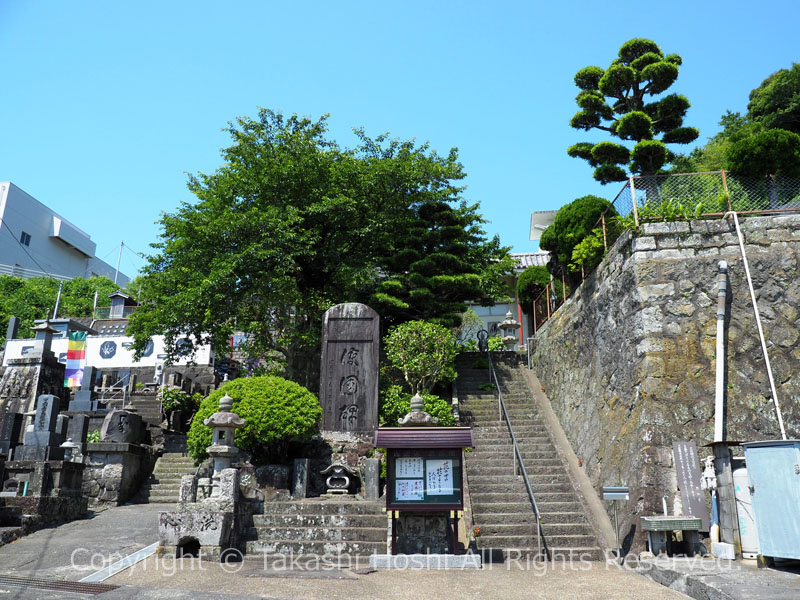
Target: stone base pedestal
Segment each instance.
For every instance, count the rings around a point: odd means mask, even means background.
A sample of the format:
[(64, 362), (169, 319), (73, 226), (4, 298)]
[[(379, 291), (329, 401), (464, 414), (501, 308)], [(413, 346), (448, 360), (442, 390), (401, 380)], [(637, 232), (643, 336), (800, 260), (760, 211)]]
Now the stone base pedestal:
[(141, 446), (127, 443), (101, 443), (86, 444), (85, 463), (82, 486), (83, 494), (89, 498), (92, 505), (120, 505), (136, 494), (140, 485), (149, 472), (153, 456), (145, 451)]

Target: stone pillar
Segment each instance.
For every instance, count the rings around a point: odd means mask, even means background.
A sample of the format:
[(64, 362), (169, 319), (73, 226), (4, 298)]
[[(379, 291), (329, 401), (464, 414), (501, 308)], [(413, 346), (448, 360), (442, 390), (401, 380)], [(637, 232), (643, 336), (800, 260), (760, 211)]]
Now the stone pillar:
[(15, 317), (11, 317), (9, 320), (6, 336), (6, 341), (13, 339), (17, 339), (19, 327), (19, 318)]
[(295, 499), (302, 499), (307, 497), (309, 478), (309, 459), (295, 458), (294, 463), (292, 489), (292, 497)]
[(712, 444), (715, 461), (715, 468), (717, 479), (717, 494), (719, 510), (720, 540), (733, 545), (737, 558), (741, 558), (741, 549), (740, 536), (731, 463), (731, 452), (729, 446), (724, 442)]
[(374, 501), (379, 499), (380, 495), (380, 460), (375, 458), (368, 458), (365, 462), (363, 485), (363, 492), (366, 499)]

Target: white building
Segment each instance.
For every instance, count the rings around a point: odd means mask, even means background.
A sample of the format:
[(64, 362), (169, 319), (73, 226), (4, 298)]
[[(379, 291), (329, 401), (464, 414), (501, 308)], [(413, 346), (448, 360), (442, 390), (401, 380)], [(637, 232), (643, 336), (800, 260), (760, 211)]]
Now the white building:
[[(116, 269), (95, 256), (96, 245), (86, 233), (10, 182), (0, 182), (0, 273), (28, 278), (32, 277), (49, 276), (58, 279), (88, 278), (94, 276), (104, 276), (114, 280)], [(123, 287), (130, 279), (122, 273), (118, 274), (117, 283)]]

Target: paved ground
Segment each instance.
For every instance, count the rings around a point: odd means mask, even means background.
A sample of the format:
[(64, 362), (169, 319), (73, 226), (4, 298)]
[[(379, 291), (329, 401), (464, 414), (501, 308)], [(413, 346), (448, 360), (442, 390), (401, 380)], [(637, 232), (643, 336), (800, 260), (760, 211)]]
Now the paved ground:
[(381, 598), (417, 600), (421, 598), (472, 600), (499, 598), (506, 600), (567, 599), (686, 599), (685, 594), (701, 600), (781, 600), (800, 597), (800, 569), (760, 570), (748, 562), (735, 562), (712, 559), (660, 559), (637, 564), (632, 560), (624, 569), (612, 564), (577, 562), (572, 565), (535, 563), (488, 565), (480, 571), (373, 571), (357, 569), (338, 569), (326, 564), (316, 565), (303, 561), (291, 565), (272, 562), (267, 565), (257, 557), (249, 557), (242, 562), (225, 565), (187, 558), (151, 557), (104, 582), (111, 588), (69, 589), (74, 582), (157, 541), (157, 513), (173, 505), (134, 505), (114, 508), (62, 526), (41, 530), (0, 548), (0, 599), (49, 600), (56, 597), (68, 600), (130, 600), (134, 599), (213, 600), (252, 600), (258, 598), (285, 600), (363, 600)]
[(158, 512), (173, 505), (132, 505), (110, 509), (82, 520), (39, 531), (0, 548), (0, 599), (50, 600), (54, 598), (69, 600), (127, 600), (132, 599), (217, 600), (249, 600), (263, 598), (287, 600), (324, 599), (356, 600), (381, 598), (412, 599), (426, 598), (467, 600), (493, 598), (530, 600), (575, 598), (606, 599), (644, 598), (675, 600), (686, 597), (628, 570), (621, 570), (598, 563), (576, 563), (571, 570), (561, 565), (545, 567), (541, 564), (493, 565), (480, 571), (392, 571), (370, 572), (322, 568), (287, 571), (273, 563), (266, 570), (262, 561), (256, 558), (225, 566), (192, 559), (157, 558), (153, 556), (106, 581), (118, 589), (53, 589), (53, 583), (77, 582), (88, 575), (156, 541)]
[(222, 598), (229, 589), (253, 597), (261, 597), (297, 600), (373, 600), (377, 598), (404, 600), (434, 599), (483, 600), (490, 598), (506, 600), (571, 599), (621, 599), (686, 600), (686, 596), (652, 582), (633, 572), (597, 563), (578, 563), (571, 568), (561, 565), (524, 569), (496, 564), (481, 570), (448, 571), (381, 571), (358, 575), (349, 571), (306, 573), (303, 577), (264, 569), (258, 560), (247, 560), (237, 565), (201, 565), (191, 559), (159, 561), (154, 557), (125, 572), (121, 573), (107, 582), (123, 585), (133, 582), (166, 590), (178, 588), (218, 592)]
[(168, 509), (175, 505), (152, 504), (116, 507), (67, 524), (40, 530), (6, 545), (0, 547), (0, 574), (76, 581), (105, 566), (157, 541), (157, 520), (159, 511)]

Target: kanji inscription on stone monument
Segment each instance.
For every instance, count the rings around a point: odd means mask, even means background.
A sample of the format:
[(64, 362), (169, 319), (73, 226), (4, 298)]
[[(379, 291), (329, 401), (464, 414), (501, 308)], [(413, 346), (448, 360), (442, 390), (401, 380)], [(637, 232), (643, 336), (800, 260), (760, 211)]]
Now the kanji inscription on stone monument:
[(347, 303), (334, 306), (325, 313), (323, 321), (323, 337), (320, 384), (320, 400), (323, 411), (323, 429), (327, 431), (373, 432), (378, 424), (378, 388), (379, 316), (374, 310), (365, 305), (357, 303)]

